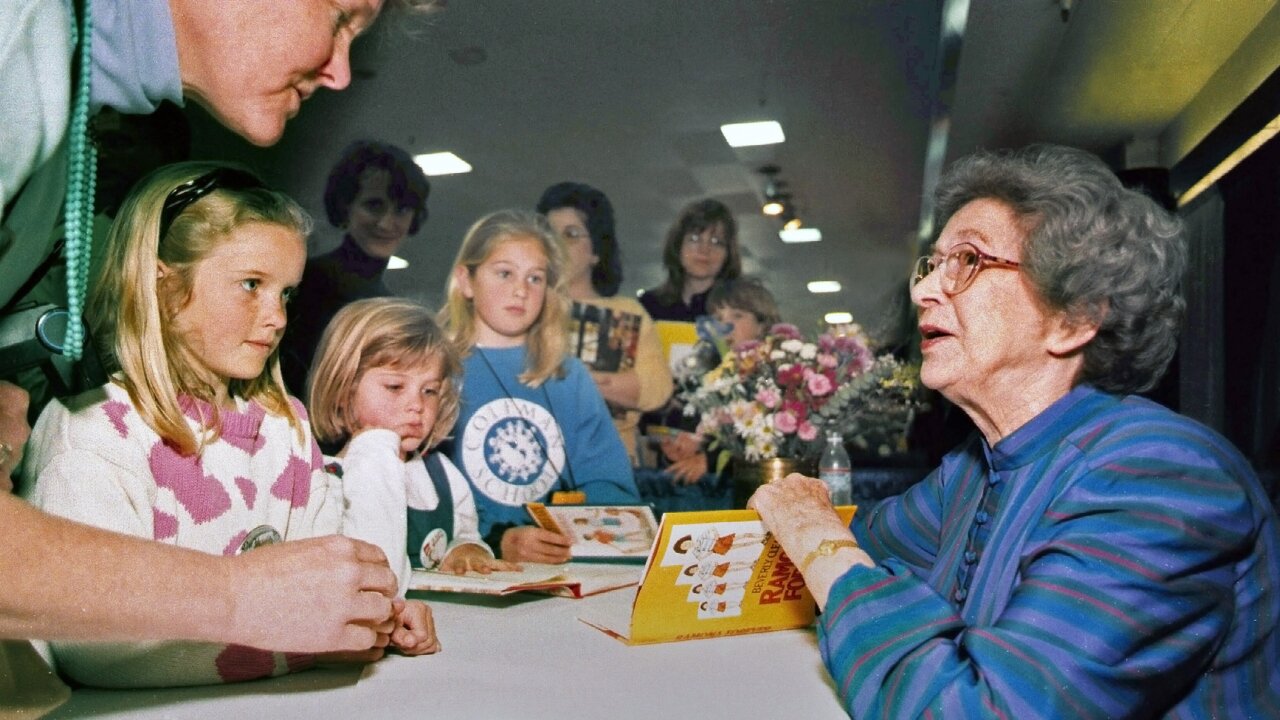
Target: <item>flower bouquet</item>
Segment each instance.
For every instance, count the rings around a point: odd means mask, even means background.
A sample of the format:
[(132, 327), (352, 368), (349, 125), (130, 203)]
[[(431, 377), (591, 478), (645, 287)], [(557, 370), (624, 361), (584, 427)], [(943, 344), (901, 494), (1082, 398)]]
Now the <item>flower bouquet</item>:
[(805, 341), (796, 326), (779, 323), (762, 341), (743, 344), (724, 353), (721, 363), (711, 371), (686, 381), (681, 393), (686, 414), (700, 416), (698, 432), (711, 438), (711, 447), (752, 463), (779, 457), (813, 461), (821, 454), (828, 430), (838, 431), (847, 443), (870, 454), (885, 456), (905, 451), (906, 433), (915, 412), (921, 407), (919, 368), (888, 355), (875, 356), (861, 335), (823, 335), (815, 342)]

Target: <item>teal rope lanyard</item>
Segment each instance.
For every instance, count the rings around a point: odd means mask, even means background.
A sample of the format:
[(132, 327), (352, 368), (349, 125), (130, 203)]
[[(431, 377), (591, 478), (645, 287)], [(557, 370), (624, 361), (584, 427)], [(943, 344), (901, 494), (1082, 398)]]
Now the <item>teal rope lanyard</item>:
[(68, 317), (63, 354), (69, 360), (78, 361), (82, 356), (85, 339), (83, 316), (91, 256), (97, 157), (97, 148), (89, 139), (89, 103), (92, 71), (91, 58), (92, 19), (91, 0), (83, 2), (83, 20), (78, 25), (75, 11), (71, 12), (71, 37), (78, 42), (78, 73), (73, 95), (73, 107), (68, 136), (68, 177), (65, 204), (65, 248)]

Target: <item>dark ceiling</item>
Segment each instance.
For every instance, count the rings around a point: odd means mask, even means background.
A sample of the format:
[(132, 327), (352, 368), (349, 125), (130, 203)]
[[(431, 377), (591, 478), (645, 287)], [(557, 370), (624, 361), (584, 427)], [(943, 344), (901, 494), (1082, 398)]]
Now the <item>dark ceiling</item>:
[[(877, 325), (915, 256), (928, 167), (931, 129), (950, 159), (979, 147), (1011, 146), (1037, 140), (1076, 144), (1103, 154), (1116, 165), (1171, 165), (1280, 63), (1280, 15), (1273, 0), (1074, 0), (1064, 22), (1063, 0), (553, 0), (454, 0), (445, 11), (411, 25), (385, 21), (356, 47), (354, 87), (312, 99), (275, 149), (254, 150), (197, 118), (197, 153), (245, 160), (288, 189), (319, 216), (326, 171), (349, 140), (375, 137), (417, 153), (451, 150), (475, 166), (473, 173), (434, 178), (430, 220), (400, 253), (412, 264), (389, 275), (393, 289), (439, 305), (446, 273), (466, 229), (479, 215), (503, 207), (532, 207), (544, 186), (563, 180), (585, 181), (605, 191), (615, 204), (624, 255), (624, 293), (660, 283), (662, 237), (683, 204), (713, 196), (736, 211), (748, 272), (763, 277), (780, 301), (785, 318), (811, 331), (827, 311), (848, 310), (863, 325)], [(766, 162), (779, 165), (806, 223), (823, 231), (823, 242), (788, 246), (777, 237), (777, 223), (758, 212), (765, 179), (756, 170)], [(779, 120), (788, 138), (783, 144), (733, 150), (718, 132), (724, 122)], [(841, 281), (841, 293), (812, 296), (804, 285), (817, 279)], [(339, 232), (322, 225), (313, 240), (317, 252), (336, 244)], [(947, 52), (940, 51), (944, 14), (949, 31)]]

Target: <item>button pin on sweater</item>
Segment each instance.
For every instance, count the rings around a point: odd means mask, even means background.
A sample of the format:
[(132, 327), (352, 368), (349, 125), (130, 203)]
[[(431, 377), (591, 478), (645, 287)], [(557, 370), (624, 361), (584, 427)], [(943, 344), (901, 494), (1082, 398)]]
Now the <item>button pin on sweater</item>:
[(237, 555), (261, 546), (276, 544), (281, 542), (282, 538), (278, 531), (272, 526), (264, 524), (256, 527), (248, 533), (237, 551)]

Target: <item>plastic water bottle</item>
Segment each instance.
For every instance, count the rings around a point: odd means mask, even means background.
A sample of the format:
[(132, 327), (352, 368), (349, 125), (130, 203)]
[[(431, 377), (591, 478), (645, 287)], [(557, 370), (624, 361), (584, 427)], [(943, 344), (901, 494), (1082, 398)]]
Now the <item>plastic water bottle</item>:
[(833, 505), (847, 505), (852, 503), (851, 493), (852, 475), (851, 462), (843, 443), (843, 439), (838, 431), (830, 431), (827, 435), (827, 441), (819, 463), (819, 478), (827, 485)]

